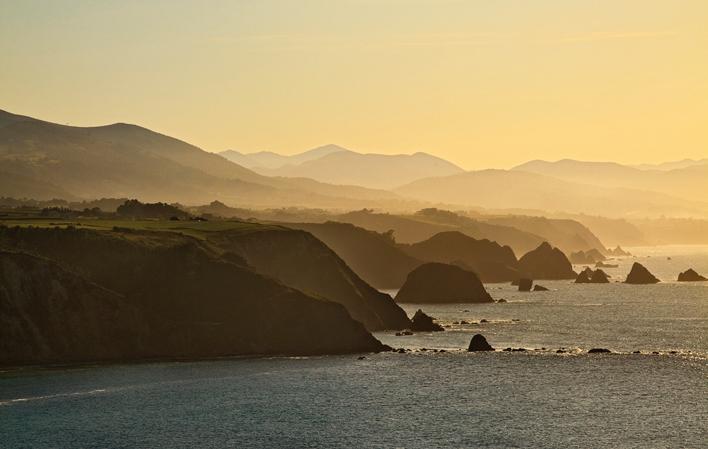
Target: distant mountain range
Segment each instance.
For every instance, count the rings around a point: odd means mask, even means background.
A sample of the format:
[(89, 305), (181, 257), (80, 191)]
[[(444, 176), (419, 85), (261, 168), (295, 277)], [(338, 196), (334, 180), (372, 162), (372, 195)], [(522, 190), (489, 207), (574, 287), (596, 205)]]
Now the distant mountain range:
[(202, 203), (217, 199), (231, 203), (261, 207), (299, 206), (345, 208), (371, 207), (373, 203), (381, 207), (395, 207), (406, 202), (390, 192), (354, 186), (327, 185), (310, 179), (291, 179), (267, 177), (185, 142), (138, 126), (120, 123), (96, 127), (75, 127), (61, 125), (0, 111), (0, 196), (42, 199), (60, 198), (69, 199), (89, 199), (105, 197), (135, 197), (149, 201), (170, 201), (188, 203)]
[(263, 175), (289, 177), (302, 177), (333, 184), (358, 185), (378, 189), (390, 189), (425, 177), (450, 175), (464, 172), (464, 170), (452, 163), (438, 157), (425, 153), (389, 155), (381, 154), (363, 154), (334, 145), (326, 145), (309, 151), (291, 156), (285, 156), (270, 152), (243, 154), (231, 150), (220, 153), (224, 157), (251, 169)]
[[(663, 169), (641, 169), (609, 162), (590, 162), (566, 159), (553, 162), (537, 160), (528, 162), (513, 168), (514, 171), (521, 171), (554, 177), (562, 180), (605, 187), (613, 187), (626, 188), (656, 192), (694, 200), (708, 200), (708, 161), (702, 163), (698, 161), (684, 161), (677, 163), (667, 163)], [(675, 165), (678, 168), (667, 168)]]
[(668, 216), (681, 217), (708, 217), (708, 162), (687, 160), (661, 164), (653, 168), (639, 168), (612, 163), (565, 160), (554, 162), (535, 160), (507, 170), (466, 171), (452, 163), (426, 153), (406, 155), (363, 154), (335, 145), (326, 145), (291, 157), (269, 152), (244, 154), (231, 150), (218, 154), (208, 152), (186, 142), (134, 125), (120, 123), (95, 127), (66, 126), (0, 111), (0, 197), (44, 199), (61, 198), (74, 201), (102, 198), (138, 198), (142, 200), (203, 204), (218, 200), (233, 206), (256, 208), (306, 207), (344, 211), (368, 208), (400, 212), (435, 207), (446, 209), (518, 209), (627, 218)]
[(333, 144), (329, 144), (298, 154), (288, 156), (269, 151), (263, 151), (251, 153), (243, 153), (233, 150), (228, 150), (218, 153), (222, 156), (242, 166), (253, 170), (276, 169), (280, 168), (286, 165), (298, 165), (308, 161), (314, 160), (336, 152), (350, 152), (347, 149)]
[[(668, 189), (668, 187), (643, 183), (638, 187), (630, 188), (601, 182), (596, 178), (593, 184), (591, 171), (584, 177), (580, 169), (574, 177), (559, 170), (553, 170), (554, 174), (542, 174), (531, 171), (537, 164), (532, 164), (510, 170), (486, 170), (467, 172), (450, 176), (421, 179), (393, 190), (398, 194), (420, 200), (432, 202), (445, 202), (466, 207), (536, 209), (546, 211), (559, 211), (615, 217), (708, 216), (708, 199), (705, 194), (708, 189), (698, 190), (698, 185), (705, 184), (707, 177), (690, 175), (685, 182), (693, 187), (681, 184), (680, 174), (675, 171), (659, 172), (666, 176), (662, 182), (670, 183), (675, 181), (673, 189), (683, 189), (693, 194), (684, 198), (658, 191), (653, 187)], [(702, 172), (708, 167), (697, 166), (684, 169)], [(617, 166), (616, 170), (624, 170), (623, 166)], [(617, 177), (617, 185), (622, 181)]]

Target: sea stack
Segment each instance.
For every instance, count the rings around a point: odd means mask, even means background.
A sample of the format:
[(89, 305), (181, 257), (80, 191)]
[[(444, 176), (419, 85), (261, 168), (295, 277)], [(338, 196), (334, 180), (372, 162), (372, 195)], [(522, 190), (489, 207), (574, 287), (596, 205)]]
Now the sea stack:
[(557, 248), (552, 247), (548, 242), (543, 242), (539, 247), (527, 253), (519, 259), (519, 270), (533, 279), (549, 279), (554, 280), (571, 279), (575, 279), (577, 275), (573, 270), (571, 263), (562, 251)]
[(609, 283), (608, 275), (601, 269), (593, 270), (588, 267), (586, 269), (579, 273), (574, 283)]
[(625, 283), (630, 284), (653, 284), (661, 281), (652, 274), (642, 265), (636, 262), (635, 262), (632, 267), (630, 272), (627, 277)]
[(444, 331), (444, 328), (438, 324), (434, 322), (434, 319), (426, 314), (419, 308), (414, 315), (412, 319), (412, 325), (411, 330), (418, 332), (427, 332)]
[(707, 281), (707, 278), (699, 274), (693, 269), (689, 268), (688, 270), (679, 274), (678, 279), (679, 282), (692, 282)]
[(420, 266), (411, 272), (395, 298), (396, 302), (403, 303), (489, 303), (494, 302), (475, 273), (454, 265), (441, 263), (427, 263)]
[(531, 291), (531, 289), (533, 282), (531, 279), (525, 278), (523, 278), (518, 280), (518, 291), (522, 291), (526, 292)]
[(471, 340), (468, 348), (468, 352), (489, 351), (494, 351), (494, 348), (489, 344), (484, 336), (480, 334), (475, 334)]

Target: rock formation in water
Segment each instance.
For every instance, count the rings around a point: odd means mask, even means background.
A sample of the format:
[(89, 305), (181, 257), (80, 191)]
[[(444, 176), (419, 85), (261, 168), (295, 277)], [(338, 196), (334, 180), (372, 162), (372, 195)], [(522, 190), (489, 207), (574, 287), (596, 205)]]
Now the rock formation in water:
[(580, 251), (571, 253), (570, 260), (572, 264), (593, 264), (602, 261), (606, 260), (605, 256), (598, 250), (594, 248), (586, 251)]
[(412, 322), (411, 330), (419, 332), (444, 331), (444, 328), (440, 325), (434, 322), (434, 319), (426, 314), (420, 309), (418, 309), (411, 320)]
[(395, 299), (400, 303), (479, 303), (494, 302), (475, 273), (463, 269), (454, 265), (438, 263), (427, 263), (415, 269), (409, 274), (405, 283), (399, 291)]
[(527, 253), (519, 259), (519, 267), (521, 271), (533, 279), (549, 279), (553, 280), (570, 279), (575, 279), (576, 275), (572, 268), (572, 265), (564, 253), (557, 248), (553, 248), (550, 244), (544, 242), (537, 248)]
[(588, 349), (588, 353), (610, 353), (612, 352), (608, 349), (604, 348), (593, 348), (589, 350)]
[(530, 279), (526, 278), (522, 278), (517, 281), (518, 289), (518, 291), (522, 291), (526, 292), (531, 291), (532, 286), (534, 282)]
[(14, 364), (136, 359), (148, 357), (212, 357), (244, 354), (327, 354), (378, 351), (386, 348), (353, 319), (341, 304), (310, 296), (256, 272), (238, 257), (227, 257), (198, 239), (177, 233), (134, 230), (97, 231), (82, 229), (0, 228), (0, 248), (11, 248), (31, 255), (19, 255), (6, 251), (2, 253), (0, 282), (0, 364)]
[(630, 272), (626, 278), (625, 283), (630, 284), (653, 284), (661, 281), (652, 274), (642, 265), (636, 262), (635, 262), (632, 267)]
[(549, 289), (543, 286), (537, 284), (533, 286), (533, 291), (548, 291)]
[(475, 334), (471, 340), (468, 348), (468, 352), (489, 351), (494, 351), (494, 348), (489, 344), (484, 336), (480, 334)]
[(699, 274), (693, 269), (690, 268), (684, 272), (683, 272), (678, 275), (678, 282), (692, 282), (707, 281), (707, 278)]
[(593, 270), (588, 267), (581, 271), (576, 278), (575, 283), (609, 283), (608, 275), (601, 269)]
[(426, 240), (410, 245), (399, 245), (402, 249), (415, 258), (423, 261), (444, 263), (457, 265), (467, 270), (475, 272), (482, 282), (505, 282), (519, 278), (518, 262), (511, 248), (486, 239), (479, 240), (457, 231), (439, 232)]
[(614, 256), (631, 256), (631, 253), (628, 252), (624, 250), (619, 245), (614, 249), (607, 248), (607, 252), (608, 254)]

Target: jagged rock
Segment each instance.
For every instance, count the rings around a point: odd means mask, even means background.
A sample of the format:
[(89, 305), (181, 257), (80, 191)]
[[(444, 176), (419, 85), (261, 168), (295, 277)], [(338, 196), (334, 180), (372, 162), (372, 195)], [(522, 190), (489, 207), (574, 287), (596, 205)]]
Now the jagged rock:
[(444, 331), (444, 328), (438, 324), (434, 322), (434, 319), (426, 314), (419, 308), (414, 315), (412, 319), (412, 330), (419, 332)]
[(557, 248), (553, 248), (548, 242), (543, 242), (539, 247), (527, 253), (519, 259), (519, 270), (533, 279), (550, 279), (555, 280), (570, 279), (574, 279), (576, 275), (572, 268), (572, 265), (563, 252)]
[(523, 278), (524, 279), (519, 279), (518, 283), (519, 287), (518, 286), (518, 291), (526, 291), (526, 292), (530, 291), (532, 286), (533, 282), (531, 279)]
[(588, 353), (610, 353), (612, 352), (608, 349), (604, 348), (593, 348), (589, 350), (588, 349)]
[(630, 272), (627, 277), (625, 283), (630, 284), (653, 284), (661, 281), (653, 275), (642, 265), (636, 262), (635, 262), (632, 267)]
[(707, 278), (699, 274), (694, 270), (690, 268), (684, 272), (680, 273), (678, 277), (678, 281), (683, 282), (693, 282), (704, 281), (708, 280)]
[(614, 256), (631, 256), (631, 253), (624, 251), (619, 245), (614, 249), (607, 248), (607, 252), (608, 254)]
[(608, 275), (601, 269), (593, 270), (588, 267), (586, 269), (579, 273), (574, 283), (609, 283)]
[(604, 261), (606, 258), (601, 252), (594, 248), (587, 251), (580, 251), (571, 253), (570, 258), (571, 263), (576, 264), (593, 264), (597, 262)]
[(463, 269), (454, 265), (439, 263), (427, 263), (418, 267), (409, 274), (405, 283), (399, 291), (395, 299), (398, 303), (479, 303), (494, 302), (475, 273)]
[(493, 351), (494, 349), (487, 341), (483, 335), (479, 334), (475, 334), (471, 340), (468, 348), (468, 352), (487, 351)]
[(537, 284), (533, 287), (533, 291), (548, 291), (549, 289), (543, 286)]

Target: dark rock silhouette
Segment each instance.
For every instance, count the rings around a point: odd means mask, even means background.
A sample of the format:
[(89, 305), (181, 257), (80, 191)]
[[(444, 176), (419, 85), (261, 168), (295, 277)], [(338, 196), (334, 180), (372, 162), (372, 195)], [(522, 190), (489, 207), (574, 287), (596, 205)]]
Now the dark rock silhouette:
[(576, 274), (572, 269), (572, 265), (563, 252), (556, 248), (551, 247), (546, 241), (537, 248), (527, 253), (519, 259), (519, 267), (521, 271), (533, 279), (548, 279), (555, 280), (576, 278)]
[(588, 267), (581, 272), (580, 272), (576, 278), (575, 283), (609, 283), (608, 275), (601, 269), (593, 270)]
[(570, 258), (571, 263), (576, 264), (593, 264), (602, 261), (606, 260), (605, 256), (598, 250), (593, 248), (593, 249), (571, 253)]
[(426, 314), (419, 308), (414, 315), (412, 319), (412, 325), (411, 330), (418, 332), (444, 331), (444, 328), (438, 324), (434, 322), (434, 319)]
[(610, 353), (612, 352), (608, 349), (604, 348), (593, 348), (589, 350), (588, 349), (588, 353)]
[(614, 249), (607, 248), (607, 252), (608, 254), (614, 256), (631, 256), (631, 253), (624, 251), (619, 245)]
[(254, 271), (239, 259), (225, 258), (197, 238), (170, 232), (155, 232), (133, 229), (129, 232), (80, 229), (0, 228), (0, 247), (19, 249), (33, 255), (0, 254), (0, 304), (9, 305), (0, 316), (0, 364), (15, 364), (174, 357), (214, 357), (243, 354), (325, 354), (379, 351), (385, 348), (340, 304), (311, 296)]
[(480, 334), (475, 334), (471, 340), (468, 348), (468, 352), (489, 351), (494, 351), (494, 348), (489, 344), (484, 336)]
[(626, 278), (625, 283), (630, 284), (653, 284), (661, 281), (653, 275), (642, 265), (636, 262), (635, 262), (632, 267), (630, 272)]
[(683, 282), (690, 282), (707, 281), (707, 278), (699, 274), (693, 269), (690, 268), (684, 272), (680, 273), (678, 277), (678, 281)]
[(454, 264), (477, 274), (482, 282), (503, 282), (515, 279), (519, 276), (518, 262), (511, 248), (486, 239), (478, 240), (457, 231), (439, 232), (426, 240), (410, 245), (401, 245), (402, 249), (411, 256), (424, 261)]
[(254, 224), (250, 231), (234, 230), (207, 233), (208, 242), (222, 250), (237, 254), (258, 272), (272, 277), (289, 286), (344, 305), (353, 319), (361, 322), (371, 331), (389, 329), (405, 329), (410, 327), (410, 321), (403, 310), (397, 305), (389, 295), (378, 291), (364, 281), (332, 250), (308, 232), (276, 226), (266, 226)]
[(533, 291), (548, 291), (549, 289), (543, 286), (537, 284), (533, 286)]
[(518, 280), (518, 291), (524, 291), (526, 292), (531, 291), (532, 286), (533, 282), (531, 279), (523, 278)]
[(380, 233), (364, 229), (348, 223), (330, 222), (322, 223), (283, 223), (283, 226), (308, 231), (328, 246), (358, 275), (369, 284), (378, 289), (399, 289), (403, 284), (409, 272), (424, 262), (408, 254), (395, 242), (392, 232)]
[(395, 298), (396, 302), (433, 303), (477, 303), (494, 302), (475, 273), (463, 269), (454, 265), (438, 263), (427, 263), (413, 270), (408, 276), (406, 281)]

